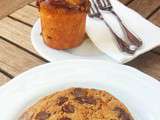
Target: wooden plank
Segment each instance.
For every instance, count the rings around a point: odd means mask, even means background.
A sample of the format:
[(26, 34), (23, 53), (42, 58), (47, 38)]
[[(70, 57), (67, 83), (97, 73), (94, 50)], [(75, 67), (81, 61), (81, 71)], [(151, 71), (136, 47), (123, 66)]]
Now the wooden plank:
[(119, 0), (123, 3), (126, 4), (134, 0)]
[(0, 86), (3, 85), (9, 81), (11, 79), (9, 77), (0, 72)]
[[(149, 20), (153, 23), (159, 27), (160, 27), (160, 9), (156, 12), (154, 13), (156, 14), (152, 14), (154, 15), (150, 17)], [(160, 54), (160, 47), (157, 47), (157, 48), (153, 50), (155, 52)]]
[(152, 50), (153, 52), (159, 54), (160, 56), (160, 46)]
[(2, 39), (0, 39), (0, 51), (3, 51), (1, 52), (0, 53), (0, 64), (1, 70), (2, 68), (5, 72), (6, 71), (13, 76), (15, 76), (31, 68), (33, 68), (33, 67), (44, 63), (43, 61), (32, 55), (25, 51), (24, 51), (17, 47), (9, 43)]
[(134, 60), (126, 64), (129, 65), (138, 69), (151, 76), (159, 80), (160, 80), (160, 63), (159, 65), (160, 61), (160, 55), (155, 54), (151, 52), (147, 53), (143, 55), (140, 56)]
[(0, 9), (1, 7), (0, 14), (0, 18), (1, 18), (7, 15), (20, 8), (29, 3), (35, 1), (33, 0), (0, 0)]
[(14, 20), (7, 17), (5, 19), (4, 17), (1, 21), (0, 19), (0, 36), (1, 36), (18, 45), (36, 54), (38, 54), (33, 47), (31, 43), (30, 38), (31, 27), (28, 26), (24, 24)]
[(160, 0), (135, 0), (128, 5), (128, 6), (136, 11), (142, 15), (142, 16), (147, 17), (155, 10), (160, 6)]
[(159, 27), (160, 27), (160, 9), (152, 15), (149, 19), (150, 21)]
[(35, 21), (38, 19), (39, 15), (38, 9), (34, 7), (27, 5), (26, 6), (18, 10), (12, 14), (10, 16), (21, 21), (30, 25), (34, 25)]

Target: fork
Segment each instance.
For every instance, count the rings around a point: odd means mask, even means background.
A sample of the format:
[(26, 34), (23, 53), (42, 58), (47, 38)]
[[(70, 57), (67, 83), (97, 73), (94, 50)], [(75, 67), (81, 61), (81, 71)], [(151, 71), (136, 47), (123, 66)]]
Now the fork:
[(110, 26), (105, 20), (99, 10), (98, 7), (94, 1), (95, 0), (91, 0), (91, 7), (89, 13), (89, 17), (93, 18), (97, 18), (104, 22), (107, 27), (108, 27), (111, 32), (115, 37), (116, 40), (119, 46), (120, 50), (122, 50), (122, 51), (130, 54), (134, 54), (136, 50), (136, 47), (134, 45), (130, 45), (126, 42), (124, 41), (116, 34), (114, 32)]
[(121, 19), (113, 9), (112, 5), (111, 4), (110, 0), (96, 0), (97, 3), (99, 8), (102, 10), (105, 10), (110, 12), (117, 17), (117, 18), (120, 23), (122, 28), (125, 32), (129, 41), (130, 42), (136, 46), (137, 47), (141, 47), (142, 45), (143, 44), (141, 40), (130, 32), (123, 23)]

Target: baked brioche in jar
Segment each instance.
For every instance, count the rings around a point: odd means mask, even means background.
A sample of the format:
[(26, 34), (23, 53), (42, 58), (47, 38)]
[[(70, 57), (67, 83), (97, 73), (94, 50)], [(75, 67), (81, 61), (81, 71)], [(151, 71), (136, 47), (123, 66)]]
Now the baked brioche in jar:
[(66, 49), (75, 47), (81, 44), (84, 40), (85, 31), (86, 17), (88, 11), (90, 6), (90, 4), (89, 0), (38, 0), (37, 3), (37, 4), (39, 7), (40, 15), (42, 30), (42, 34), (44, 41), (49, 47), (57, 49)]

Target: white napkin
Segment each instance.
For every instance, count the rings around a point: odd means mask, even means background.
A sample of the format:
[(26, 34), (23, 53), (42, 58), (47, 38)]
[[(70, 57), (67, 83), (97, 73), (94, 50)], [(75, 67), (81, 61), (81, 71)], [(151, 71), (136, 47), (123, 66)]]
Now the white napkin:
[[(118, 1), (116, 0), (110, 0), (113, 6), (114, 10), (120, 17), (123, 22), (131, 32), (140, 38), (143, 41), (143, 45), (139, 50), (138, 49), (134, 55), (131, 55), (120, 51), (118, 47), (117, 43), (109, 29), (106, 26), (103, 22), (98, 19), (94, 18), (91, 18), (87, 17), (86, 31), (88, 35), (94, 44), (103, 52), (115, 60), (119, 63), (124, 63), (129, 61), (146, 52), (160, 45), (160, 28), (148, 21), (136, 12), (128, 8)], [(115, 32), (124, 39), (125, 37), (119, 24), (119, 23), (115, 17), (115, 16), (110, 13), (105, 11), (101, 11), (103, 16), (105, 19), (112, 27)]]

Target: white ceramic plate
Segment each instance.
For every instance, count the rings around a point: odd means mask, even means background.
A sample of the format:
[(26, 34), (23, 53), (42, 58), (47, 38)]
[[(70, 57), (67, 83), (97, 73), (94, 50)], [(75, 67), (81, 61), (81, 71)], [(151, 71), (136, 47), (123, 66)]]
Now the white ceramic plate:
[(40, 66), (30, 70), (20, 75), (5, 85), (1, 87), (0, 92), (0, 120), (16, 120), (19, 115), (29, 106), (41, 98), (47, 95), (56, 91), (71, 87), (83, 87), (101, 89), (107, 91), (116, 97), (125, 104), (135, 119), (136, 120), (160, 120), (160, 93), (159, 95), (160, 87), (160, 83), (156, 80), (142, 73), (137, 70), (127, 66), (105, 62), (106, 61), (92, 60), (74, 60), (68, 61), (55, 62)]
[(37, 52), (44, 58), (48, 60), (49, 61), (62, 60), (79, 59), (95, 59), (102, 60), (113, 61), (112, 59), (105, 54), (98, 50), (94, 44), (88, 39), (83, 42), (80, 46), (72, 49), (66, 50), (58, 50), (50, 48), (43, 42), (43, 39), (41, 35), (40, 36), (41, 30), (40, 19), (38, 19), (34, 25), (31, 33), (31, 37), (32, 43)]

